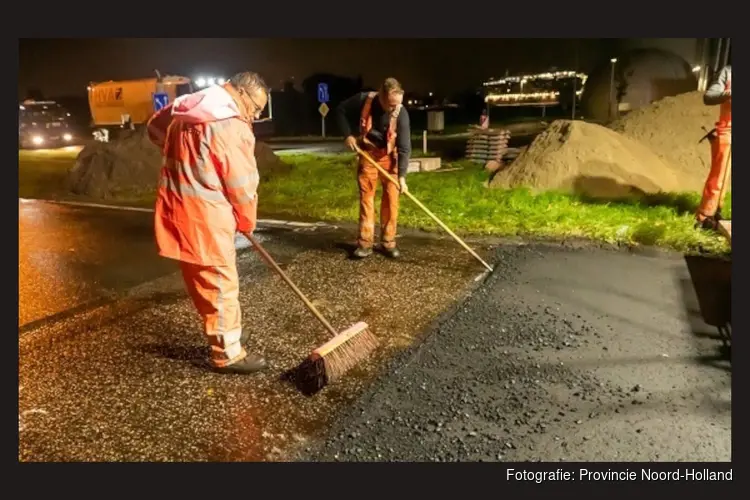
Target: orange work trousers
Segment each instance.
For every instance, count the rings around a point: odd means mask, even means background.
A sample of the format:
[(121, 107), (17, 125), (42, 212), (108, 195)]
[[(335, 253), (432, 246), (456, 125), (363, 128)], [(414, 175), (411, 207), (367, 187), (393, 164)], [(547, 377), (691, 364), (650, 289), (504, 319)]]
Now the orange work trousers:
[(701, 202), (698, 209), (697, 218), (701, 221), (707, 218), (715, 216), (718, 209), (723, 200), (720, 199), (722, 189), (726, 171), (730, 168), (731, 160), (730, 154), (731, 148), (731, 127), (717, 127), (717, 136), (711, 143), (711, 168), (704, 186)]
[(188, 292), (203, 321), (204, 332), (211, 348), (211, 363), (217, 367), (222, 367), (232, 364), (245, 358), (246, 353), (240, 341), (242, 332), (241, 317), (241, 311), (239, 301), (239, 280), (236, 265), (216, 267), (203, 266), (185, 262), (180, 262), (183, 278)]
[[(359, 158), (358, 179), (360, 198), (359, 232), (358, 245), (363, 248), (372, 248), (374, 244), (375, 206), (375, 197), (379, 178), (383, 187), (381, 200), (380, 215), (381, 243), (384, 248), (391, 249), (396, 247), (396, 238), (400, 191), (398, 185), (390, 181), (363, 158)], [(397, 179), (398, 175), (396, 160), (381, 149), (367, 152), (384, 169)]]

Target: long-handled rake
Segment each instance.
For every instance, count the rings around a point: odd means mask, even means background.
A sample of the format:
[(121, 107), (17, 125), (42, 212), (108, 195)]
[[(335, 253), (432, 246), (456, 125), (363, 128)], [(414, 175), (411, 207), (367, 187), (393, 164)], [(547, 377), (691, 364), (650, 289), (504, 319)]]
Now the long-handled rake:
[(299, 289), (253, 236), (252, 234), (245, 234), (254, 247), (269, 266), (273, 268), (302, 301), (313, 314), (333, 336), (330, 340), (314, 350), (300, 366), (297, 370), (297, 381), (307, 392), (316, 392), (329, 383), (338, 379), (345, 373), (367, 358), (378, 347), (378, 341), (365, 322), (359, 322), (339, 333), (323, 316), (305, 295)]
[[(443, 229), (451, 236), (466, 250), (486, 268), (490, 273), (494, 269), (488, 264), (472, 249), (458, 236), (449, 228), (435, 215), (407, 190), (405, 194), (420, 208), (438, 224)], [(355, 146), (355, 151), (380, 172), (385, 177), (391, 182), (399, 185), (398, 181), (384, 169), (368, 154), (362, 150), (359, 146)]]

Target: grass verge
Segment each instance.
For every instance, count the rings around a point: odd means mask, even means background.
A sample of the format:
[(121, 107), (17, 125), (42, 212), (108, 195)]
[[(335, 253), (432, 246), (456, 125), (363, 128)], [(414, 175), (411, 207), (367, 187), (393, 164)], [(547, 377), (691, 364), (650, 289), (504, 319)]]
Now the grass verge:
[[(718, 234), (693, 230), (693, 214), (700, 197), (698, 193), (667, 194), (607, 202), (587, 200), (578, 196), (552, 192), (535, 194), (526, 189), (501, 190), (485, 188), (487, 176), (477, 164), (459, 161), (450, 163), (446, 167), (464, 167), (460, 170), (441, 173), (412, 173), (408, 179), (411, 192), (457, 233), (499, 236), (519, 236), (549, 238), (585, 238), (618, 244), (661, 246), (684, 252), (728, 253), (730, 245)], [(358, 218), (358, 197), (354, 161), (351, 155), (305, 155), (285, 155), (284, 160), (295, 165), (291, 173), (278, 176), (260, 186), (260, 217), (355, 222)], [(22, 152), (19, 156), (19, 196), (29, 198), (74, 198), (64, 194), (64, 181), (67, 170), (72, 164), (75, 155), (50, 155)], [(402, 198), (400, 221), (401, 226), (439, 231), (434, 222), (408, 199)], [(121, 196), (112, 203), (144, 206), (153, 205), (153, 195)], [(726, 199), (725, 214), (731, 218), (731, 192)]]

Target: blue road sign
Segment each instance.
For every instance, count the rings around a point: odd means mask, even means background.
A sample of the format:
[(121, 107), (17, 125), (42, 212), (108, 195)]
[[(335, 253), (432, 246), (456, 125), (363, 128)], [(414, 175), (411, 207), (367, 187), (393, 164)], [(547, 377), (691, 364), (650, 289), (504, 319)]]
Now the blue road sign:
[(169, 97), (167, 93), (155, 93), (153, 96), (154, 109), (157, 111), (167, 106), (169, 102)]
[(317, 88), (318, 92), (318, 101), (321, 103), (327, 103), (329, 100), (328, 85), (325, 83), (319, 83)]

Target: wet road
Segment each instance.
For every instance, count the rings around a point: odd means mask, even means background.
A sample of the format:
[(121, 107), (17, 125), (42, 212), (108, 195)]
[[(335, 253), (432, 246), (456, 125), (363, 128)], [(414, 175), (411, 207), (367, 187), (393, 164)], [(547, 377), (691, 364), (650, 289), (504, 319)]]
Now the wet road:
[(728, 320), (730, 263), (675, 255), (641, 256), (598, 249), (568, 250), (546, 246), (499, 248), (496, 272), (465, 302), (459, 312), (439, 327), (419, 348), (403, 354), (393, 366), (394, 372), (380, 379), (334, 425), (323, 445), (298, 457), (303, 460), (377, 461), (641, 461), (706, 462), (731, 460), (731, 347), (714, 327)]
[[(23, 461), (225, 461), (282, 460), (324, 432), (330, 420), (375, 378), (388, 358), (413, 344), (439, 314), (457, 299), (481, 269), (451, 242), (409, 237), (401, 238), (404, 259), (395, 263), (378, 256), (363, 262), (350, 261), (344, 247), (355, 236), (350, 232), (333, 228), (301, 228), (258, 231), (268, 248), (335, 326), (343, 328), (363, 319), (383, 343), (377, 354), (342, 381), (311, 398), (302, 395), (281, 376), (300, 362), (315, 347), (327, 340), (326, 333), (279, 279), (249, 250), (239, 257), (244, 327), (252, 331), (248, 348), (268, 356), (273, 369), (254, 377), (222, 376), (206, 371), (207, 352), (193, 307), (185, 295), (179, 275), (169, 274), (142, 284), (116, 302), (47, 321), (23, 335), (19, 342), (19, 459)], [(110, 217), (108, 226), (113, 236), (126, 230), (116, 226)], [(71, 270), (61, 281), (77, 279)], [(148, 224), (136, 230), (147, 233)], [(121, 248), (122, 259), (130, 252)], [(103, 290), (105, 280), (96, 278)]]
[(155, 251), (150, 213), (82, 208), (19, 200), (19, 331), (23, 332), (38, 322), (98, 300), (112, 297), (136, 285), (174, 271), (175, 267), (171, 262), (158, 258)]
[[(493, 256), (488, 246), (477, 245), (482, 256), (497, 263), (497, 271), (465, 302), (458, 302), (473, 286), (481, 268), (451, 241), (411, 236), (400, 238), (404, 259), (394, 263), (378, 256), (360, 263), (347, 260), (346, 245), (354, 236), (351, 231), (329, 227), (267, 228), (258, 232), (268, 249), (338, 328), (364, 319), (383, 343), (376, 355), (340, 382), (311, 398), (302, 395), (281, 376), (327, 339), (326, 334), (280, 280), (250, 251), (239, 253), (243, 326), (252, 332), (248, 348), (266, 354), (273, 368), (256, 377), (219, 376), (206, 370), (207, 353), (193, 309), (169, 263), (152, 256), (150, 214), (29, 204), (21, 209), (27, 233), (20, 244), (27, 283), (21, 304), (38, 304), (26, 313), (27, 328), (19, 341), (19, 459), (23, 461), (203, 461), (310, 460), (728, 460), (731, 456), (731, 364), (717, 331), (701, 322), (687, 264), (681, 257), (646, 257), (601, 250), (564, 250), (551, 246), (501, 246)], [(728, 271), (726, 265), (713, 269), (692, 264), (704, 302), (724, 300), (710, 279)], [(119, 291), (119, 301), (67, 312), (66, 306)]]

